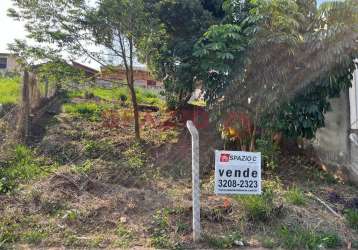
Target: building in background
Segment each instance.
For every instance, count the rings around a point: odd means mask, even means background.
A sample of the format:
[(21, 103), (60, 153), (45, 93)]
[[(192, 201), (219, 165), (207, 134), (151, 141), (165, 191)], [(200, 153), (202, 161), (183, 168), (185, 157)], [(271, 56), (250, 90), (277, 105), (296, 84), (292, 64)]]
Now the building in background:
[(0, 74), (5, 75), (3, 74), (10, 73), (18, 73), (20, 70), (20, 66), (17, 61), (18, 59), (17, 55), (8, 53), (0, 53)]
[[(115, 86), (121, 83), (126, 84), (126, 70), (121, 66), (111, 68), (101, 68), (101, 74), (97, 82), (100, 86), (109, 87)], [(141, 87), (151, 89), (163, 89), (163, 82), (154, 78), (150, 72), (146, 67), (134, 66), (134, 85), (137, 87)]]

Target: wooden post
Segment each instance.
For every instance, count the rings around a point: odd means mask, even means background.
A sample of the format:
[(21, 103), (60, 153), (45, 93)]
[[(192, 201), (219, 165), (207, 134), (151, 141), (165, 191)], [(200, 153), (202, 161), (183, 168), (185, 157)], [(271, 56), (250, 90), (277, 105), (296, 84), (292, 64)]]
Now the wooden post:
[(26, 143), (29, 135), (30, 127), (30, 96), (29, 79), (29, 75), (28, 71), (25, 70), (23, 74), (23, 81), (22, 92), (21, 107), (18, 128), (18, 134), (20, 138), (21, 142)]
[(201, 230), (200, 221), (200, 189), (199, 166), (199, 136), (198, 131), (192, 121), (187, 121), (187, 127), (191, 135), (192, 139), (192, 191), (193, 213), (193, 218), (192, 222), (193, 230), (193, 238), (194, 242), (198, 242), (200, 239)]

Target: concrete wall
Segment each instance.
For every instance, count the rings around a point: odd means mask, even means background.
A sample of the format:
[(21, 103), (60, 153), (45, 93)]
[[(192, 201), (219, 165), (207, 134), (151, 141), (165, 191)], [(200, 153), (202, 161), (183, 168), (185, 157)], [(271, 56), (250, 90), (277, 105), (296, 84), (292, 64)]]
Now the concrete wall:
[(347, 92), (343, 92), (340, 97), (331, 100), (332, 110), (325, 115), (325, 127), (317, 131), (316, 135), (316, 139), (313, 144), (317, 152), (319, 157), (324, 164), (329, 167), (335, 172), (348, 178), (352, 181), (358, 183), (358, 148), (349, 138), (350, 132), (350, 117), (349, 96)]
[(0, 73), (5, 74), (3, 73), (9, 72), (13, 73), (15, 72), (19, 72), (20, 68), (20, 67), (17, 62), (17, 57), (13, 55), (4, 54), (0, 54), (0, 57), (3, 58), (7, 58), (7, 68), (5, 69), (0, 69)]

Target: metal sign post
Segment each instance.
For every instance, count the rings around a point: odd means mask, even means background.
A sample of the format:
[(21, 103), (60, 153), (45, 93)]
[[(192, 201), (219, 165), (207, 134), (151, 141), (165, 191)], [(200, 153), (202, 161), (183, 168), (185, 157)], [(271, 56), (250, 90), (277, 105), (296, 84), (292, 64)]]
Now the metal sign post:
[(199, 167), (199, 136), (198, 131), (192, 121), (187, 121), (187, 127), (191, 135), (192, 139), (192, 191), (193, 213), (193, 219), (192, 223), (193, 229), (193, 238), (194, 242), (198, 242), (200, 239), (201, 228), (200, 223), (200, 190)]

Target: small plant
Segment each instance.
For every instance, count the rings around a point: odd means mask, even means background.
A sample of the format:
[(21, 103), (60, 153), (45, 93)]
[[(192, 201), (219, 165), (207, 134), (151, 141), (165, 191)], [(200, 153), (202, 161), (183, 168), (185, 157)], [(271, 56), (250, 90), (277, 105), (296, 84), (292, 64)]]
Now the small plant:
[(121, 102), (121, 105), (124, 106), (125, 106), (125, 104), (128, 98), (125, 94), (120, 94), (119, 98)]
[(278, 165), (279, 145), (270, 137), (272, 136), (267, 136), (262, 138), (256, 139), (256, 151), (261, 152), (263, 161), (265, 167), (270, 170), (275, 170), (278, 166)]
[(123, 153), (127, 161), (132, 169), (137, 170), (138, 170), (144, 167), (145, 163), (145, 158), (146, 156), (141, 145), (138, 143), (134, 143)]
[(347, 222), (348, 222), (349, 226), (353, 229), (358, 230), (358, 209), (347, 209), (344, 214)]
[(251, 195), (249, 196), (236, 196), (236, 198), (243, 206), (248, 218), (255, 221), (265, 221), (269, 219), (270, 219), (274, 207), (273, 200), (273, 193), (271, 190), (267, 190), (260, 196)]
[(108, 105), (100, 105), (96, 103), (65, 103), (64, 108), (65, 112), (71, 114), (71, 115), (86, 119), (90, 121), (97, 122), (101, 120), (101, 114), (103, 110), (109, 107)]
[(44, 173), (39, 166), (39, 164), (32, 151), (27, 147), (23, 145), (17, 145), (10, 153), (10, 158), (6, 164), (6, 165), (2, 167), (0, 165), (0, 193), (7, 193), (15, 189), (19, 185), (21, 181), (25, 181), (30, 180)]
[(229, 234), (221, 236), (205, 235), (204, 234), (204, 239), (208, 244), (211, 247), (219, 249), (231, 248), (237, 244), (238, 242), (242, 242), (242, 239), (239, 232), (234, 232)]
[(92, 170), (94, 162), (90, 160), (86, 160), (84, 163), (80, 164), (72, 165), (71, 169), (76, 173), (83, 174), (87, 174)]
[(118, 240), (116, 241), (116, 245), (122, 248), (126, 248), (130, 247), (131, 242), (134, 240), (134, 235), (132, 231), (128, 229), (127, 228), (123, 223), (118, 223), (116, 230), (116, 235), (118, 236)]
[(316, 232), (312, 230), (303, 228), (303, 227), (296, 226), (292, 228), (284, 227), (279, 230), (278, 235), (283, 246), (287, 249), (306, 249), (310, 250), (319, 249), (323, 247), (332, 248), (336, 247), (341, 245), (341, 240), (338, 235), (334, 233)]
[(24, 233), (23, 232), (22, 239), (24, 239), (27, 243), (32, 244), (39, 244), (43, 239), (47, 238), (48, 234), (45, 231), (41, 230), (30, 230), (32, 231), (28, 231)]
[(288, 202), (292, 204), (300, 206), (300, 205), (304, 205), (306, 203), (306, 199), (304, 194), (302, 190), (296, 187), (293, 187), (286, 192), (285, 197)]
[(169, 216), (170, 210), (168, 209), (163, 209), (161, 210), (157, 210), (153, 217), (153, 221), (151, 237), (150, 240), (151, 240), (151, 244), (153, 247), (161, 249), (166, 248), (171, 248), (173, 245), (169, 235)]

